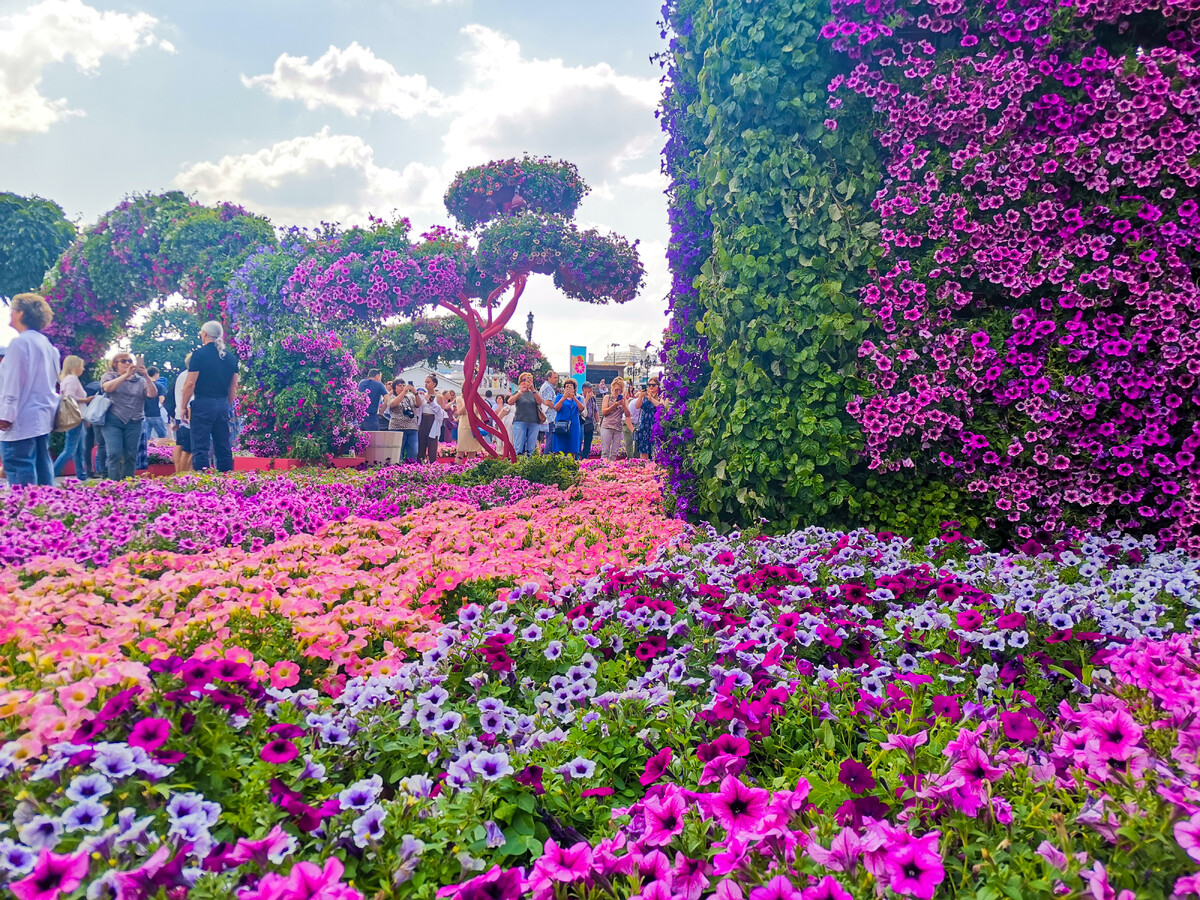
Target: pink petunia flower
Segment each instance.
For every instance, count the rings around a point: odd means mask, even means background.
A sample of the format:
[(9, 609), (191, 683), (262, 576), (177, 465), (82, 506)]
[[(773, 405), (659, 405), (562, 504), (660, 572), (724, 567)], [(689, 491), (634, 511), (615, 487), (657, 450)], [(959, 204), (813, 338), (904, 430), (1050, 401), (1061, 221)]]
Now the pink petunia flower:
[(33, 870), (25, 878), (8, 884), (9, 890), (20, 900), (56, 900), (62, 894), (69, 894), (80, 886), (89, 869), (89, 858), (87, 852), (59, 855), (44, 849)]
[(643, 774), (639, 778), (639, 782), (643, 787), (647, 787), (662, 777), (671, 763), (673, 756), (672, 750), (668, 745), (646, 761)]
[(169, 738), (171, 727), (169, 720), (158, 718), (148, 718), (141, 720), (134, 726), (129, 735), (128, 742), (131, 746), (137, 746), (148, 750), (155, 750), (162, 746)]

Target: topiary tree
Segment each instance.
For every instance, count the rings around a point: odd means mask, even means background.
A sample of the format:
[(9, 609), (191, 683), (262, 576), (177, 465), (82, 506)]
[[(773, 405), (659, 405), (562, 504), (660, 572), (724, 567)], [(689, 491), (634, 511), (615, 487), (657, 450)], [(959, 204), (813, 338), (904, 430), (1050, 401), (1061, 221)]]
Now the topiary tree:
[(515, 459), (515, 452), (497, 415), (484, 401), (478, 390), (487, 366), (487, 342), (501, 333), (514, 313), (530, 274), (552, 274), (556, 286), (568, 297), (592, 303), (627, 302), (635, 297), (644, 282), (644, 271), (634, 243), (593, 230), (579, 231), (571, 220), (587, 188), (574, 165), (566, 162), (527, 157), (496, 161), (458, 173), (444, 196), (447, 210), (475, 241), (474, 250), (450, 232), (436, 231), (426, 236), (429, 243), (457, 256), (465, 274), (465, 289), (455, 298), (443, 298), (438, 302), (465, 322), (471, 342), (464, 360), (464, 398), (468, 424), (477, 437), (493, 434), (503, 451), (482, 440), (487, 453)]
[(75, 235), (75, 227), (66, 219), (63, 209), (56, 203), (36, 196), (25, 197), (12, 193), (0, 192), (0, 296), (5, 298), (38, 288), (55, 261), (71, 242)]
[(273, 226), (266, 220), (229, 203), (205, 208), (178, 191), (155, 195), (133, 195), (105, 215), (65, 250), (54, 266), (44, 293), (56, 314), (46, 333), (62, 352), (72, 352), (93, 360), (100, 358), (113, 340), (127, 328), (131, 315), (178, 291), (194, 303), (199, 317), (222, 318), (224, 291), (229, 276), (256, 247), (276, 244)]

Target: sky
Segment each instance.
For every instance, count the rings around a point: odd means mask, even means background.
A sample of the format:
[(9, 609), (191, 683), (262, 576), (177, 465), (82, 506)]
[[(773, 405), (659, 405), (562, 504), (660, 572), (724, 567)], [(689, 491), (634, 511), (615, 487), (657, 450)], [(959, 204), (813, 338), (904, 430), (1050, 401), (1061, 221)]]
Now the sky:
[(574, 161), (592, 190), (580, 207), (576, 222), (636, 238), (648, 277), (640, 297), (622, 306), (587, 305), (562, 296), (545, 275), (532, 278), (512, 325), (523, 332), (528, 311), (535, 315), (534, 338), (557, 368), (566, 369), (569, 344), (583, 344), (600, 359), (612, 344), (660, 344), (669, 285), (665, 254), (668, 233), (659, 158), (662, 138), (655, 112), (660, 95), (658, 0), (135, 0), (0, 0), (0, 190), (54, 199), (80, 227), (89, 225), (131, 193), (181, 189), (201, 202), (234, 201), (267, 216), (278, 226), (365, 222), (368, 214), (408, 216), (418, 232), (434, 224), (451, 224), (440, 199), (455, 172), (472, 165), (527, 152)]

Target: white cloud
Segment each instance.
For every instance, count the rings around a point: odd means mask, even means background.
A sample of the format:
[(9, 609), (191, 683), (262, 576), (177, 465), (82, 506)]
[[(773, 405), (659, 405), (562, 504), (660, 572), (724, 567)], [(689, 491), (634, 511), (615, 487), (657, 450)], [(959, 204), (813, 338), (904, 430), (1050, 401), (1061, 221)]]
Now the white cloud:
[(309, 110), (331, 105), (350, 116), (383, 111), (407, 119), (422, 113), (437, 112), (443, 96), (431, 87), (423, 75), (402, 75), (389, 63), (375, 56), (371, 50), (354, 42), (343, 50), (333, 46), (311, 64), (306, 56), (279, 55), (272, 73), (253, 77), (242, 76), (242, 83), (248, 87), (261, 87), (274, 98), (301, 101)]
[(424, 114), (449, 116), (442, 138), (447, 179), (458, 169), (493, 158), (529, 152), (570, 158), (600, 193), (605, 195), (607, 179), (618, 175), (625, 166), (655, 153), (661, 141), (659, 127), (651, 114), (658, 104), (661, 89), (657, 79), (622, 75), (606, 62), (587, 66), (569, 66), (561, 59), (525, 58), (519, 43), (483, 25), (470, 25), (461, 30), (469, 45), (460, 58), (465, 69), (464, 85), (458, 93), (442, 94), (421, 75), (401, 75), (393, 65), (354, 42), (344, 49), (332, 47), (316, 60), (284, 54), (277, 59), (273, 73), (241, 78), (246, 86), (263, 88), (273, 97), (301, 102), (310, 109), (333, 107), (350, 116), (384, 111), (408, 119)]
[(171, 44), (153, 34), (158, 20), (145, 13), (129, 14), (98, 10), (78, 0), (43, 0), (24, 11), (0, 18), (0, 140), (12, 141), (23, 135), (43, 133), (65, 116), (82, 115), (82, 111), (69, 109), (66, 98), (50, 99), (39, 92), (44, 68), (71, 59), (79, 70), (86, 73), (95, 72), (106, 55), (126, 60), (143, 47), (157, 47), (173, 53)]
[(363, 224), (369, 212), (384, 216), (394, 210), (417, 219), (428, 216), (441, 207), (442, 180), (438, 169), (413, 162), (400, 171), (375, 164), (374, 151), (360, 136), (330, 133), (328, 126), (314, 135), (289, 139), (252, 153), (225, 156), (216, 162), (201, 162), (188, 167), (175, 178), (174, 186), (196, 194), (204, 203), (224, 200), (241, 203), (283, 225), (315, 225), (322, 221), (339, 221), (345, 224)]
[(518, 42), (479, 24), (462, 29), (470, 45), (461, 58), (467, 69), (466, 85), (460, 92), (446, 99), (453, 116), (442, 140), (449, 165), (460, 166), (524, 151), (566, 157), (579, 165), (585, 177), (599, 185), (627, 162), (643, 156), (657, 145), (659, 129), (652, 115), (661, 92), (657, 80), (620, 74), (607, 63), (572, 67), (560, 59), (526, 59)]

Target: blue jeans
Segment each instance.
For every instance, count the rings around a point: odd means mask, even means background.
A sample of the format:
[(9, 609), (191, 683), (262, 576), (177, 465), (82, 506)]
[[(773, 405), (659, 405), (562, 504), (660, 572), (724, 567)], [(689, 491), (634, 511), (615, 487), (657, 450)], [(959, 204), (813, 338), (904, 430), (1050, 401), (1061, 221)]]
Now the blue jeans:
[(54, 482), (49, 451), (49, 435), (47, 434), (15, 441), (0, 441), (0, 458), (3, 462), (6, 478), (10, 485), (32, 485), (53, 486)]
[(73, 460), (75, 465), (75, 476), (78, 480), (86, 477), (87, 471), (84, 453), (84, 429), (90, 427), (86, 424), (82, 423), (66, 433), (64, 447), (53, 463), (53, 474), (56, 478), (62, 475), (68, 462)]
[(513, 421), (513, 435), (515, 452), (519, 455), (532, 456), (536, 449), (541, 427), (538, 422), (533, 423)]
[(230, 404), (226, 398), (194, 397), (191, 404), (190, 427), (193, 450), (193, 468), (198, 471), (208, 468), (214, 457), (217, 471), (228, 472), (233, 470), (233, 460), (230, 427)]
[(135, 473), (142, 428), (141, 420), (132, 420), (127, 423), (123, 422), (110, 410), (106, 415), (103, 428), (106, 456), (107, 477), (112, 480), (122, 480), (133, 477)]
[(107, 471), (106, 445), (105, 444), (102, 425), (90, 425), (84, 424), (90, 429), (94, 454), (90, 471), (94, 477), (104, 477)]
[(402, 431), (401, 461), (417, 460), (419, 448), (419, 435), (416, 429)]
[(148, 440), (154, 437), (166, 437), (166, 425), (165, 420), (161, 417), (147, 417), (143, 419), (142, 432), (143, 436)]

